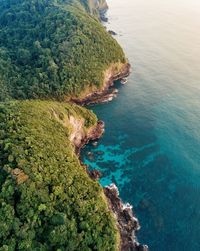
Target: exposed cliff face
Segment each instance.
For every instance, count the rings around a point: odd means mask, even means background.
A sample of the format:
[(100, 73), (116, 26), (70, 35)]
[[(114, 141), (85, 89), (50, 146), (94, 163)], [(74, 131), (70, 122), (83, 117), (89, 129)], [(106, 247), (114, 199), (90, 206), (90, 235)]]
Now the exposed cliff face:
[(72, 131), (69, 138), (72, 143), (73, 143), (76, 149), (76, 153), (79, 154), (81, 148), (91, 140), (95, 140), (100, 138), (104, 132), (104, 122), (102, 121), (98, 121), (96, 125), (93, 126), (86, 130), (84, 126), (84, 119), (79, 119), (72, 116), (70, 116), (69, 121), (70, 124), (72, 128)]
[(104, 0), (98, 0), (94, 1), (96, 2), (96, 7), (99, 12), (100, 16), (104, 15), (108, 9), (108, 6), (106, 1)]
[(116, 95), (117, 91), (114, 89), (110, 89), (110, 87), (112, 87), (114, 83), (114, 81), (122, 79), (126, 77), (130, 74), (131, 67), (129, 63), (121, 64), (123, 63), (115, 63), (110, 66), (104, 73), (104, 82), (101, 88), (90, 91), (90, 90), (84, 93), (82, 98), (71, 98), (71, 101), (77, 104), (81, 105), (85, 105), (97, 103), (101, 103), (112, 100)]
[(69, 137), (70, 141), (76, 146), (78, 146), (82, 140), (82, 139), (86, 137), (86, 132), (84, 130), (84, 120), (82, 119), (78, 119), (73, 116), (70, 116), (69, 118), (69, 122), (72, 127), (72, 131)]
[(108, 9), (108, 6), (106, 1), (104, 0), (87, 0), (87, 5), (84, 0), (84, 4), (88, 7), (90, 13), (96, 16), (99, 16), (101, 19), (101, 16), (105, 16), (104, 15)]

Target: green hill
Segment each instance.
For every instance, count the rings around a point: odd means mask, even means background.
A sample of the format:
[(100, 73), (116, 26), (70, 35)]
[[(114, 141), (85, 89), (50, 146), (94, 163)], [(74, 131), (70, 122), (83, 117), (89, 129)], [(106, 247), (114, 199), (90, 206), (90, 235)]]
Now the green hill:
[[(88, 136), (97, 124), (97, 117), (90, 111), (73, 104), (56, 102), (68, 100), (72, 97), (83, 97), (90, 92), (102, 88), (110, 73), (115, 73), (121, 69), (126, 61), (123, 51), (116, 41), (109, 35), (98, 20), (107, 7), (105, 0), (0, 0), (0, 166), (0, 251), (96, 251), (112, 251), (119, 250), (120, 238), (115, 217), (108, 207), (108, 203), (100, 185), (89, 177), (86, 171), (80, 163), (75, 151), (75, 145), (79, 143), (81, 139)], [(47, 101), (39, 101), (32, 99), (41, 99)]]
[(74, 146), (70, 139), (75, 129), (73, 124), (81, 123), (81, 130), (86, 134), (97, 124), (97, 118), (93, 113), (79, 106), (61, 103), (44, 101), (16, 101), (0, 104), (0, 251), (7, 251), (21, 250), (26, 251), (75, 251), (82, 250), (89, 251), (97, 250), (101, 251), (118, 250), (119, 242), (119, 236), (114, 218), (108, 208), (103, 191), (98, 183), (91, 180), (84, 169), (80, 164), (74, 150)]
[(0, 86), (1, 90), (0, 97), (1, 101), (11, 98), (19, 99), (36, 98), (52, 98), (61, 100), (69, 96), (77, 96), (91, 88), (100, 88), (103, 84), (105, 71), (111, 64), (120, 62), (125, 63), (125, 57), (121, 48), (115, 40), (108, 34), (100, 23), (98, 19), (90, 14), (99, 13), (105, 4), (104, 1), (92, 1), (36, 0), (0, 0)]

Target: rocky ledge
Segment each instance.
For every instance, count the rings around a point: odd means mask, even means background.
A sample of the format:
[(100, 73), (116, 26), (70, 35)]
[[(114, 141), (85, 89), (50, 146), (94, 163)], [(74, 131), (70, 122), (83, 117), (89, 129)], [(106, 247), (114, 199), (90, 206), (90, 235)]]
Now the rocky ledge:
[(112, 30), (108, 30), (108, 33), (113, 36), (116, 36), (118, 34), (116, 32)]
[(146, 245), (142, 245), (138, 243), (136, 236), (136, 231), (140, 230), (140, 226), (137, 217), (136, 219), (133, 213), (132, 206), (129, 204), (123, 204), (122, 201), (119, 196), (119, 192), (117, 187), (113, 184), (111, 184), (111, 185), (104, 188), (104, 192), (108, 200), (109, 206), (110, 208), (114, 213), (118, 222), (118, 226), (120, 231), (121, 241), (121, 251), (148, 251), (148, 247)]
[(100, 20), (104, 22), (107, 22), (108, 21), (108, 17), (107, 19), (106, 14), (108, 9), (108, 5), (106, 1), (104, 0), (98, 1), (100, 0), (94, 0), (96, 3), (96, 7), (99, 13)]
[(97, 125), (91, 128), (87, 133), (88, 134), (81, 133), (80, 139), (78, 141), (76, 136), (76, 138), (74, 138), (74, 143), (76, 150), (76, 154), (78, 155), (80, 154), (80, 150), (90, 141), (98, 140), (102, 135), (104, 132), (104, 122), (100, 120), (97, 123)]
[(120, 71), (118, 72), (117, 73), (111, 70), (108, 70), (105, 77), (105, 81), (102, 89), (98, 91), (92, 92), (82, 99), (74, 98), (71, 99), (71, 101), (79, 105), (86, 105), (93, 104), (102, 103), (110, 101), (115, 97), (116, 97), (118, 90), (117, 90), (114, 88), (112, 88), (114, 84), (115, 81), (124, 79), (125, 78), (129, 76), (131, 68), (131, 66), (129, 63), (125, 63), (127, 64), (124, 64)]

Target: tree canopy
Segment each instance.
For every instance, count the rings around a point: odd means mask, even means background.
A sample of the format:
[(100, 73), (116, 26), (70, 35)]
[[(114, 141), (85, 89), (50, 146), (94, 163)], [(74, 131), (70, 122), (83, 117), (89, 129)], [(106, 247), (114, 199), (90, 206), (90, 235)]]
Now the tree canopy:
[(125, 57), (121, 48), (115, 40), (109, 35), (96, 17), (90, 14), (91, 7), (94, 11), (95, 6), (90, 6), (93, 1), (63, 0), (0, 0), (0, 86), (2, 91), (0, 95), (0, 100), (3, 101), (9, 98), (21, 99), (34, 98), (45, 98), (63, 99), (65, 96), (74, 95), (78, 96), (82, 91), (92, 86), (100, 87), (103, 82), (103, 73), (112, 63), (125, 62)]
[[(90, 179), (75, 153), (75, 148), (70, 139), (73, 129), (70, 119), (71, 116), (82, 123), (81, 129), (86, 133), (97, 123), (97, 117), (90, 111), (73, 104), (51, 101), (46, 101), (51, 99), (61, 101), (70, 96), (78, 96), (87, 89), (102, 87), (105, 71), (111, 64), (127, 62), (120, 46), (106, 31), (99, 21), (99, 11), (106, 6), (105, 0), (0, 0), (0, 251), (96, 251), (114, 251), (119, 249), (119, 232), (113, 215), (109, 209), (102, 188), (97, 182)], [(44, 101), (34, 100), (39, 99)]]
[(69, 138), (72, 129), (68, 120), (71, 115), (75, 118), (84, 120), (84, 130), (86, 131), (97, 123), (96, 116), (86, 109), (73, 105), (53, 102), (41, 101), (14, 101), (0, 104), (0, 225), (0, 251), (8, 250), (11, 251), (17, 250), (30, 251), (36, 250), (47, 251), (53, 250), (60, 251), (97, 250), (102, 251), (117, 250), (118, 240), (118, 234), (115, 221), (111, 213), (108, 208), (102, 189), (98, 183), (91, 180), (84, 169), (80, 164), (78, 159), (74, 151), (74, 147)]

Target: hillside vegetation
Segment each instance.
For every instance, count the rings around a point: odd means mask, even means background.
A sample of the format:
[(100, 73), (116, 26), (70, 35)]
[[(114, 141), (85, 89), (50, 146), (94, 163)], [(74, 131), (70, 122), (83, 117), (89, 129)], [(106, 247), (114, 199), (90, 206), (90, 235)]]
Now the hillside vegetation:
[(18, 99), (41, 98), (45, 99), (50, 98), (62, 100), (67, 96), (78, 96), (84, 90), (93, 86), (99, 87), (103, 84), (104, 72), (112, 63), (125, 62), (124, 54), (121, 48), (118, 44), (106, 31), (100, 23), (97, 17), (91, 15), (100, 11), (100, 7), (105, 5), (105, 1), (101, 0), (97, 1), (85, 0), (26, 0), (0, 0), (0, 89), (1, 87), (0, 100), (3, 101), (11, 98)]
[(97, 124), (97, 119), (95, 115), (86, 109), (73, 105), (54, 102), (40, 101), (12, 101), (12, 102), (0, 104), (0, 251), (8, 251), (21, 250), (26, 251), (68, 251), (89, 251), (97, 250), (101, 251), (118, 250), (119, 239), (115, 221), (111, 213), (108, 208), (102, 189), (98, 183), (91, 180), (84, 169), (80, 164), (78, 159), (74, 151), (74, 147), (69, 138), (72, 131), (72, 127), (69, 121), (70, 115), (79, 120), (84, 120), (83, 127), (86, 133), (93, 126)]
[(81, 133), (88, 135), (97, 125), (98, 119), (91, 111), (73, 104), (60, 102), (66, 101), (72, 97), (81, 97), (90, 91), (101, 88), (110, 69), (116, 73), (126, 61), (123, 51), (116, 41), (109, 35), (99, 21), (100, 16), (107, 7), (106, 0), (0, 0), (0, 251), (114, 251), (119, 250), (120, 244), (119, 230), (114, 217), (108, 206), (103, 190), (99, 184), (91, 179), (77, 157), (74, 144)]

